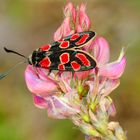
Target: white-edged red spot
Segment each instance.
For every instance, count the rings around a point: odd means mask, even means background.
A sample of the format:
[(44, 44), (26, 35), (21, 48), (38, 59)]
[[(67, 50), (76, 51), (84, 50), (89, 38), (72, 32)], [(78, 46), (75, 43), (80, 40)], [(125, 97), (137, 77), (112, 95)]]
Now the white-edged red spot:
[(65, 70), (65, 66), (63, 64), (59, 64), (58, 66), (58, 70)]
[(76, 56), (79, 60), (80, 58), (80, 60), (84, 65), (88, 67), (92, 65), (91, 64), (89, 60), (87, 59), (86, 55), (85, 55), (81, 53), (77, 53)]
[(80, 64), (75, 61), (73, 61), (72, 60), (71, 65), (74, 71), (76, 71), (80, 70), (81, 66)]
[(76, 42), (76, 45), (79, 45), (84, 44), (89, 37), (89, 34), (84, 34), (79, 41)]
[(72, 41), (76, 40), (80, 35), (77, 33), (75, 34), (73, 34), (70, 39)]
[(45, 45), (39, 48), (43, 51), (47, 51), (50, 50), (51, 46), (52, 45), (48, 44), (46, 45)]
[(49, 68), (51, 64), (51, 62), (49, 58), (47, 57), (46, 57), (40, 62), (40, 66), (43, 68)]
[(69, 41), (62, 41), (59, 47), (65, 49), (69, 47)]
[(64, 54), (63, 52), (60, 56), (60, 60), (61, 64), (65, 64), (69, 62), (70, 60), (70, 58), (69, 53), (65, 52)]

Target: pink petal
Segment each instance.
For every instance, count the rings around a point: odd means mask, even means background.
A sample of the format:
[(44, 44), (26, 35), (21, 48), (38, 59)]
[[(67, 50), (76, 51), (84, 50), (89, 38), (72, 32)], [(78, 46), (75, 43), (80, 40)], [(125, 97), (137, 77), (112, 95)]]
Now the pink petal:
[(85, 4), (81, 4), (79, 10), (79, 23), (84, 30), (89, 30), (91, 25), (91, 24), (90, 20), (85, 11), (86, 9), (86, 5)]
[(124, 55), (124, 51), (123, 49), (118, 60), (112, 63), (107, 64), (99, 68), (99, 73), (102, 77), (103, 76), (107, 77), (111, 79), (115, 79), (120, 78), (124, 71), (126, 64), (126, 57)]
[(116, 114), (116, 108), (113, 102), (112, 103), (108, 109), (108, 113), (110, 117), (111, 115), (113, 118)]
[(72, 18), (75, 24), (76, 20), (76, 15), (77, 13), (74, 5), (70, 2), (68, 2), (64, 9), (64, 15), (67, 17), (72, 17)]
[(64, 84), (61, 85), (60, 83), (59, 85), (63, 91), (65, 93), (71, 91), (71, 85), (70, 87), (72, 76), (72, 72), (62, 72), (59, 77), (59, 81), (60, 81)]
[(114, 116), (116, 113), (116, 109), (114, 104), (111, 98), (109, 97), (105, 98), (100, 99), (100, 103), (99, 103), (101, 108), (104, 112), (108, 112), (109, 117), (110, 116)]
[(63, 23), (56, 31), (54, 34), (54, 41), (57, 41), (62, 39), (63, 37)]
[(110, 55), (109, 45), (105, 38), (101, 37), (98, 37), (91, 43), (90, 48), (93, 49), (94, 49), (94, 55), (99, 65), (107, 63), (109, 61)]
[(106, 79), (106, 81), (105, 79), (103, 83), (100, 83), (100, 93), (102, 96), (103, 99), (104, 97), (109, 95), (112, 91), (118, 87), (120, 83), (119, 79)]
[(46, 109), (48, 107), (45, 99), (44, 98), (39, 96), (33, 95), (33, 99), (35, 106), (41, 109)]
[(81, 26), (82, 25), (77, 25), (76, 30), (76, 32), (83, 32), (83, 30)]
[(70, 21), (70, 17), (66, 17), (61, 25), (54, 34), (54, 41), (56, 41), (60, 40), (65, 37), (69, 35), (74, 33), (74, 32), (71, 28)]
[(61, 119), (68, 118), (78, 113), (79, 111), (79, 109), (72, 107), (65, 102), (59, 97), (53, 96), (46, 98), (46, 101), (48, 105), (47, 111), (48, 109), (48, 116), (52, 118)]
[(75, 72), (74, 75), (75, 78), (79, 80), (82, 80), (83, 78), (83, 80), (87, 78), (88, 78), (89, 74), (90, 74), (90, 70), (87, 71)]
[(34, 69), (31, 65), (28, 65), (25, 71), (25, 80), (28, 88), (32, 93), (43, 96), (47, 96), (53, 94), (57, 91), (57, 83), (54, 81), (50, 79), (48, 78), (50, 77), (46, 77), (46, 79), (43, 79), (37, 75)]

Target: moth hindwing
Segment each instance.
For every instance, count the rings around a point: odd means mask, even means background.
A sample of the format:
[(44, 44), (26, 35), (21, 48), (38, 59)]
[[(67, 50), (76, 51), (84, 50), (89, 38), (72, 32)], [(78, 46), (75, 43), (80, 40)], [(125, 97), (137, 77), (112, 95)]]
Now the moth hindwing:
[(92, 69), (96, 67), (96, 62), (94, 58), (90, 55), (84, 51), (80, 50), (70, 49), (68, 50), (61, 51), (55, 52), (54, 51), (51, 55), (47, 56), (39, 63), (40, 67), (45, 68), (50, 68), (48, 69), (53, 70), (70, 71), (83, 71)]

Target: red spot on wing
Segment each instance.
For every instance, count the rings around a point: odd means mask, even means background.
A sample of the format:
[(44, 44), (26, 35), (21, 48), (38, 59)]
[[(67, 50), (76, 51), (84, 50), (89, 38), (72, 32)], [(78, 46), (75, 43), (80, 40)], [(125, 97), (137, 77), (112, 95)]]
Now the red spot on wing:
[(60, 55), (60, 62), (63, 64), (65, 64), (69, 62), (70, 58), (69, 53), (65, 53), (67, 52), (63, 53)]
[(39, 48), (43, 51), (47, 51), (50, 50), (51, 46), (52, 45), (48, 44), (46, 45), (45, 45)]
[(62, 41), (59, 47), (64, 49), (69, 47), (69, 41)]
[(41, 67), (44, 68), (49, 68), (51, 64), (51, 62), (49, 58), (47, 57), (45, 57), (40, 63)]
[(76, 71), (80, 70), (81, 66), (80, 64), (75, 61), (73, 61), (72, 60), (71, 65), (74, 71)]
[(89, 60), (88, 59), (85, 54), (79, 53), (78, 54), (77, 52), (76, 57), (80, 59), (80, 60), (84, 65), (88, 67), (92, 65), (91, 64)]
[(84, 44), (89, 37), (89, 34), (84, 34), (78, 42), (76, 42), (76, 45), (79, 45)]
[(77, 32), (76, 34), (74, 34), (72, 35), (70, 40), (74, 41), (75, 40), (80, 36)]
[(59, 70), (65, 70), (65, 66), (63, 64), (59, 64), (58, 67)]

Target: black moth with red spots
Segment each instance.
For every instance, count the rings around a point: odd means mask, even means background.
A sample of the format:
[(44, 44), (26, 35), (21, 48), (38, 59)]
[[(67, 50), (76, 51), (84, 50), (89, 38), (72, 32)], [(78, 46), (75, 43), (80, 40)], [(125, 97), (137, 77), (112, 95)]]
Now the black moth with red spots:
[(32, 66), (44, 68), (51, 70), (70, 71), (74, 72), (79, 71), (84, 71), (92, 69), (96, 67), (96, 62), (94, 58), (88, 53), (82, 50), (81, 47), (85, 46), (95, 35), (95, 32), (91, 31), (86, 31), (84, 32), (76, 33), (66, 37), (61, 40), (54, 42), (51, 44), (45, 45), (34, 51), (30, 57), (29, 58), (29, 64), (34, 65)]

